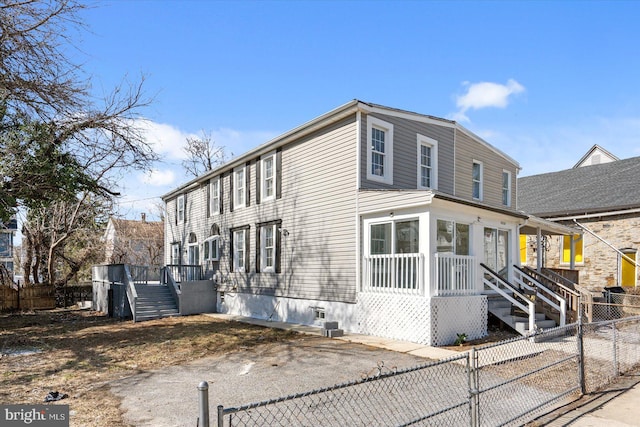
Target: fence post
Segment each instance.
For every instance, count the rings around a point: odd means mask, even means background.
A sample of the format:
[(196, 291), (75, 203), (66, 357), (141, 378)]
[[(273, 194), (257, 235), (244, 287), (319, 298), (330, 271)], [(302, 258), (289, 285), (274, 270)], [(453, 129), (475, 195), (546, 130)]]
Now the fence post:
[(475, 347), (472, 347), (470, 352), (467, 357), (469, 394), (470, 410), (470, 423), (471, 427), (476, 427), (480, 425), (479, 418), (479, 393), (477, 369), (477, 355)]
[(612, 353), (613, 370), (614, 378), (618, 376), (619, 375), (619, 371), (617, 353), (617, 333), (616, 322), (612, 322), (613, 334), (613, 349), (612, 347), (613, 355)]
[(217, 408), (217, 423), (218, 427), (224, 427), (224, 409), (223, 405), (219, 405)]
[[(584, 333), (583, 329), (582, 316), (579, 314), (577, 328), (578, 326), (577, 340), (578, 362), (578, 379), (582, 395), (586, 394), (585, 367), (584, 349), (583, 334)], [(581, 304), (580, 297), (579, 298), (579, 306)]]
[(202, 381), (198, 386), (199, 396), (199, 412), (198, 427), (209, 427), (209, 414), (208, 391), (208, 384), (206, 381)]

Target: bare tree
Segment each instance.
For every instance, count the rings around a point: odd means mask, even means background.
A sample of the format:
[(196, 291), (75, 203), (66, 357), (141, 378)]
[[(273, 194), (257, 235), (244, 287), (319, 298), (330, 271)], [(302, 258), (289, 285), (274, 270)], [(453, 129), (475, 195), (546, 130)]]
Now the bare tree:
[(23, 264), (25, 282), (31, 276), (36, 283), (42, 278), (50, 284), (60, 284), (81, 269), (84, 262), (92, 258), (94, 229), (105, 215), (117, 193), (117, 179), (126, 170), (132, 168), (147, 169), (157, 157), (138, 126), (140, 109), (150, 104), (142, 92), (143, 81), (118, 85), (102, 102), (97, 102), (90, 92), (90, 81), (82, 76), (81, 69), (69, 60), (67, 53), (73, 46), (74, 36), (85, 30), (78, 13), (87, 6), (78, 0), (20, 0), (0, 3), (0, 153), (0, 220), (18, 212), (26, 212), (22, 225), (24, 251)]
[(187, 138), (187, 144), (184, 150), (188, 157), (182, 163), (188, 174), (197, 177), (208, 171), (212, 170), (216, 166), (223, 164), (227, 159), (225, 146), (218, 146), (212, 137), (210, 133), (203, 132), (202, 138)]

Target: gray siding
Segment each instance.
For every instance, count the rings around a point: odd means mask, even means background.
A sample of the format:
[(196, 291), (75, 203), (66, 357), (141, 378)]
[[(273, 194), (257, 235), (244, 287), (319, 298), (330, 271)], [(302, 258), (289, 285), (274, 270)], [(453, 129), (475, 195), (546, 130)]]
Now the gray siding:
[(462, 131), (456, 131), (456, 157), (455, 180), (455, 195), (464, 199), (473, 200), (472, 193), (472, 169), (473, 161), (480, 161), (483, 165), (483, 198), (482, 203), (499, 208), (507, 208), (502, 203), (502, 176), (503, 170), (511, 171), (511, 210), (515, 207), (517, 169), (515, 165), (485, 145), (473, 139)]
[[(354, 115), (304, 138), (282, 147), (281, 198), (258, 203), (256, 187), (258, 159), (250, 159), (249, 203), (247, 207), (230, 209), (231, 202), (230, 191), (232, 172), (226, 172), (222, 177), (222, 191), (223, 213), (207, 215), (207, 201), (208, 181), (187, 193), (187, 223), (175, 224), (175, 205), (177, 197), (167, 200), (166, 242), (168, 250), (165, 258), (168, 262), (171, 256), (169, 244), (174, 241), (181, 241), (185, 260), (189, 232), (195, 232), (200, 245), (208, 236), (213, 223), (220, 228), (222, 242), (221, 261), (212, 267), (220, 268), (222, 288), (258, 294), (333, 301), (355, 302), (356, 284), (356, 231), (355, 227), (356, 173), (356, 124)], [(281, 227), (289, 232), (289, 237), (281, 237), (281, 270), (280, 274), (256, 272), (258, 223), (281, 220)], [(244, 273), (232, 272), (230, 261), (231, 247), (231, 229), (249, 225), (249, 266)], [(201, 259), (204, 253), (200, 248)]]
[(394, 125), (394, 143), (393, 186), (367, 180), (367, 121), (368, 115), (362, 113), (360, 162), (361, 172), (361, 189), (417, 189), (417, 167), (418, 163), (417, 148), (417, 134), (423, 135), (435, 139), (438, 144), (438, 191), (454, 195), (454, 128), (432, 124), (381, 114), (370, 114), (372, 116)]

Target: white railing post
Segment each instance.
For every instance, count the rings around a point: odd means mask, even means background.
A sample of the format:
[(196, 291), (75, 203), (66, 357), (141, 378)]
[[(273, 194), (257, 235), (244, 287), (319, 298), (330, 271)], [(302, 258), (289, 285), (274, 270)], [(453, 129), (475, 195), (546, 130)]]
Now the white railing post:
[(535, 318), (536, 314), (535, 310), (535, 306), (534, 302), (530, 301), (528, 301), (529, 313), (529, 333), (534, 333), (535, 331)]

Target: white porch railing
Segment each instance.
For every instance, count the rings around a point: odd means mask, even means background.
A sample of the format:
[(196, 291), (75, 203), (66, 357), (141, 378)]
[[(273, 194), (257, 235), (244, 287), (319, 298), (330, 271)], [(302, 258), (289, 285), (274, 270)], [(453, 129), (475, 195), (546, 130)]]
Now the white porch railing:
[(456, 255), (449, 253), (435, 253), (432, 271), (431, 292), (431, 296), (447, 296), (474, 295), (479, 293), (478, 289), (475, 282), (476, 276), (476, 260), (474, 256)]
[(385, 254), (383, 255), (372, 255), (364, 256), (363, 275), (363, 291), (422, 295), (424, 292), (424, 254)]

